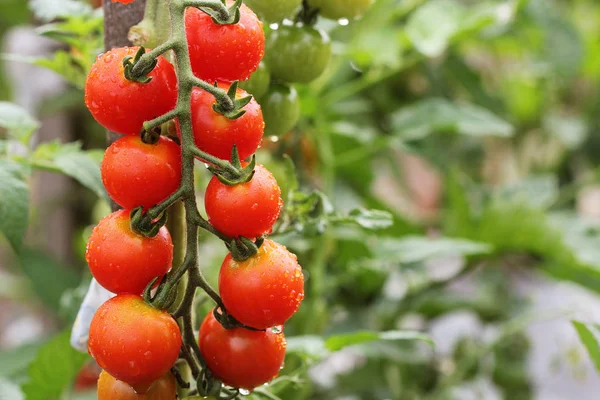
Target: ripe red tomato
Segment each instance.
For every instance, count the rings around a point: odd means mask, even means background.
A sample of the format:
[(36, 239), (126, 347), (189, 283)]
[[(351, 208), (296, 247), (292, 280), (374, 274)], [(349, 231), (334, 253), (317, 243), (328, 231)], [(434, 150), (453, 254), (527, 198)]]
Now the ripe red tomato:
[(219, 231), (230, 237), (241, 237), (254, 238), (262, 235), (271, 233), (274, 224), (279, 216), (283, 203), (281, 196), (281, 191), (273, 175), (261, 165), (256, 165), (255, 173), (251, 181), (231, 186), (226, 185), (219, 181), (217, 177), (212, 178), (207, 188), (205, 196), (205, 207), (211, 224)]
[(170, 234), (164, 226), (154, 238), (148, 238), (137, 234), (131, 230), (129, 211), (121, 210), (109, 215), (101, 220), (94, 229), (87, 245), (86, 258), (93, 275), (102, 286), (113, 293), (122, 294), (122, 293), (141, 294), (149, 283), (155, 278), (166, 274), (172, 265), (173, 257), (173, 246)]
[(164, 376), (178, 359), (182, 342), (180, 330), (175, 320), (167, 313), (156, 309), (144, 302), (140, 296), (132, 295), (119, 295), (104, 303), (97, 311), (92, 320), (90, 328), (88, 349), (90, 354), (94, 357), (100, 366), (115, 378), (129, 384), (139, 393), (145, 393), (155, 381)]
[(229, 330), (225, 330), (210, 311), (204, 320), (200, 328), (199, 339), (199, 347), (210, 371), (225, 384), (233, 387), (251, 390), (271, 380), (277, 376), (284, 360), (286, 345), (284, 334), (280, 332), (276, 332), (271, 329), (264, 331), (253, 331), (243, 328), (237, 328)]
[(131, 3), (136, 0), (112, 0), (112, 2), (114, 2), (126, 4), (127, 4)]
[[(199, 78), (212, 82), (218, 80), (231, 81), (248, 79), (257, 68), (264, 54), (265, 38), (261, 22), (253, 11), (245, 5), (240, 7), (241, 19), (237, 24), (227, 25), (216, 24), (209, 15), (196, 8), (191, 7), (187, 9), (185, 19), (186, 31), (193, 73)], [(233, 5), (233, 1), (227, 0), (227, 6)]]
[(175, 400), (177, 395), (177, 384), (173, 375), (169, 372), (157, 381), (155, 381), (145, 394), (138, 394), (132, 387), (125, 383), (116, 379), (105, 371), (102, 371), (98, 380), (97, 393), (98, 400)]
[(219, 290), (226, 309), (230, 314), (243, 324), (258, 329), (263, 329), (284, 324), (298, 309), (304, 297), (304, 279), (301, 266), (297, 263), (297, 257), (284, 246), (266, 239), (256, 255), (243, 262), (235, 261), (229, 253), (225, 259), (221, 267), (219, 279)]
[(157, 66), (149, 75), (152, 79), (149, 83), (143, 84), (127, 80), (124, 75), (123, 59), (127, 56), (134, 57), (139, 47), (124, 47), (111, 50), (99, 56), (89, 72), (85, 86), (85, 102), (96, 121), (109, 130), (122, 134), (137, 135), (141, 132), (144, 122), (162, 115), (175, 108), (177, 97), (177, 80), (174, 68), (163, 56), (159, 57)]
[(118, 204), (127, 210), (142, 206), (147, 209), (163, 201), (176, 191), (180, 185), (181, 179), (181, 149), (176, 143), (162, 136), (156, 144), (145, 144), (139, 136), (126, 136), (113, 143), (105, 153), (101, 166), (102, 180), (110, 197)]
[[(214, 97), (206, 91), (197, 88), (193, 91), (191, 100), (193, 129), (196, 144), (199, 149), (224, 160), (230, 160), (233, 144), (237, 146), (240, 159), (245, 159), (255, 153), (261, 143), (265, 125), (260, 105), (253, 99), (243, 108), (246, 112), (242, 117), (232, 120), (213, 110), (213, 106), (216, 102)], [(247, 97), (248, 93), (241, 89), (237, 89), (237, 98)], [(220, 87), (227, 90), (230, 84), (220, 83)]]

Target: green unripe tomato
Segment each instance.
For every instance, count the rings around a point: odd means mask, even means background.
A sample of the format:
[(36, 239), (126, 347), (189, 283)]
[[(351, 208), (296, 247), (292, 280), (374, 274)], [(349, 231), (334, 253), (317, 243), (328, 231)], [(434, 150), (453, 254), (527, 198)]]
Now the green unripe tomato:
[(270, 87), (269, 91), (261, 100), (261, 104), (263, 115), (265, 122), (265, 135), (272, 136), (279, 136), (284, 134), (291, 130), (298, 122), (300, 115), (300, 105), (298, 93), (293, 86), (275, 84)]
[(349, 19), (353, 19), (362, 16), (369, 8), (372, 4), (374, 0), (308, 0), (309, 6), (320, 9), (320, 13), (323, 17), (336, 20), (344, 18)]
[(264, 62), (261, 62), (258, 68), (251, 76), (248, 80), (239, 82), (239, 87), (243, 89), (247, 92), (252, 95), (257, 99), (261, 97), (268, 91), (271, 78), (267, 67)]
[(293, 26), (283, 25), (270, 33), (267, 39), (265, 60), (271, 72), (273, 78), (285, 82), (296, 83), (308, 83), (319, 77), (325, 70), (331, 58), (331, 42), (328, 36), (324, 31), (305, 26), (291, 25)]
[(295, 13), (301, 5), (302, 0), (246, 0), (243, 2), (256, 13), (262, 21), (269, 23), (274, 23), (279, 22), (287, 18), (293, 17)]

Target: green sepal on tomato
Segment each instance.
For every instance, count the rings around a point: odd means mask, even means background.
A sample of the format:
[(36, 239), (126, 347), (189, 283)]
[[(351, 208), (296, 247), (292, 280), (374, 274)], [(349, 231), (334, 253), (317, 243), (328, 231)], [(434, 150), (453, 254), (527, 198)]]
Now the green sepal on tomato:
[(245, 4), (248, 6), (259, 16), (262, 21), (269, 23), (276, 23), (288, 18), (292, 18), (295, 14), (302, 4), (302, 0), (245, 0)]
[(263, 165), (257, 165), (254, 170), (254, 174), (251, 181), (230, 186), (223, 183), (215, 176), (210, 181), (205, 194), (205, 206), (209, 221), (218, 231), (230, 237), (239, 237), (254, 238), (271, 233), (272, 229), (280, 214), (283, 204), (281, 197), (281, 191), (273, 175)]
[(296, 255), (290, 252), (282, 245), (267, 239), (258, 250), (257, 254), (244, 261), (235, 261), (229, 253), (222, 264), (219, 279), (219, 291), (226, 309), (232, 316), (245, 325), (258, 329), (265, 329), (283, 324), (296, 313), (304, 297), (304, 279), (301, 267), (298, 263)]
[(296, 90), (293, 86), (281, 84), (272, 84), (267, 93), (261, 99), (261, 106), (265, 123), (265, 135), (272, 136), (280, 136), (285, 134), (295, 127), (299, 120), (301, 111), (300, 106), (300, 99)]
[(146, 303), (140, 296), (126, 294), (117, 296), (105, 302), (96, 312), (90, 326), (88, 348), (89, 352), (103, 369), (113, 377), (130, 385), (140, 394), (146, 393), (151, 387), (153, 383), (165, 375), (177, 361), (180, 353), (182, 342), (181, 333), (176, 321), (167, 313), (154, 308)]
[(88, 242), (86, 250), (86, 258), (92, 274), (101, 286), (114, 293), (120, 294), (124, 293), (141, 294), (151, 281), (166, 274), (171, 267), (173, 259), (173, 246), (170, 234), (166, 228), (162, 227), (154, 238), (149, 238), (138, 234), (131, 230), (129, 212), (125, 210), (119, 210), (102, 219), (93, 230)]
[(157, 58), (157, 66), (147, 75), (151, 78), (150, 82), (144, 84), (127, 80), (124, 75), (123, 58), (128, 57), (134, 57), (138, 51), (140, 47), (123, 47), (113, 49), (99, 56), (92, 66), (85, 83), (85, 104), (98, 123), (110, 130), (121, 134), (132, 135), (139, 135), (143, 128), (143, 123), (168, 112), (175, 108), (177, 100), (177, 79), (173, 65), (161, 56)]
[[(243, 3), (240, 8), (240, 20), (237, 24), (225, 25), (217, 24), (209, 15), (197, 8), (191, 7), (187, 8), (185, 16), (185, 24), (192, 71), (198, 78), (211, 82), (219, 80), (228, 81), (243, 80), (248, 79), (257, 68), (264, 55), (265, 39), (262, 24), (254, 12)], [(232, 6), (235, 2), (227, 0), (228, 7)]]
[(308, 0), (308, 2), (311, 7), (319, 9), (319, 12), (323, 17), (336, 20), (345, 18), (348, 19), (353, 19), (362, 16), (371, 6), (374, 0)]
[(251, 390), (274, 379), (278, 374), (285, 358), (286, 342), (283, 332), (270, 329), (263, 331), (254, 331), (243, 328), (237, 328), (226, 330), (215, 318), (213, 312), (209, 312), (201, 325), (199, 335), (199, 345), (201, 353), (209, 369), (215, 377), (221, 380), (225, 384), (237, 388)]
[(126, 136), (114, 142), (106, 151), (101, 166), (102, 181), (110, 197), (118, 204), (126, 209), (133, 209), (140, 206), (147, 209), (165, 200), (179, 188), (181, 180), (181, 148), (174, 141), (161, 136), (157, 142), (153, 144), (144, 143), (140, 136)]
[(330, 61), (332, 53), (330, 37), (323, 30), (319, 30), (309, 26), (296, 25), (282, 25), (277, 29), (270, 32), (266, 41), (267, 50), (265, 60), (274, 79), (284, 82), (295, 83), (308, 83), (316, 79), (324, 72)]
[[(217, 103), (213, 95), (199, 88), (195, 88), (192, 93), (191, 101), (192, 115), (192, 127), (196, 146), (203, 151), (224, 160), (230, 160), (234, 144), (236, 145), (240, 159), (246, 159), (256, 152), (262, 141), (265, 125), (261, 108), (254, 98), (242, 109), (246, 112), (241, 117), (232, 120), (215, 111), (212, 107)], [(238, 88), (236, 98), (242, 98), (249, 95), (243, 90)], [(228, 91), (231, 84), (220, 82), (218, 86)]]

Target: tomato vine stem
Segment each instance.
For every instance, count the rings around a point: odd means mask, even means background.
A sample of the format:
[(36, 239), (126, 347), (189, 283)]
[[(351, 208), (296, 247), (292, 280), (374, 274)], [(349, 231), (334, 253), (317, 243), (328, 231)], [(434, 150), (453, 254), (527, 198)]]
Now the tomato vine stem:
[[(230, 118), (243, 112), (244, 99), (235, 100), (235, 86), (229, 93), (217, 86), (197, 78), (192, 71), (185, 26), (185, 12), (188, 7), (196, 7), (210, 15), (216, 23), (227, 24), (236, 23), (239, 19), (240, 0), (229, 8), (221, 0), (170, 0), (167, 5), (170, 18), (170, 35), (163, 42), (137, 59), (129, 69), (133, 78), (140, 79), (151, 69), (158, 57), (168, 52), (174, 55), (178, 81), (178, 97), (175, 109), (144, 124), (144, 131), (153, 131), (174, 119), (178, 120), (181, 140), (182, 176), (180, 188), (161, 203), (149, 209), (140, 220), (139, 224), (146, 227), (151, 226), (172, 206), (181, 200), (185, 213), (186, 228), (185, 254), (181, 265), (174, 266), (151, 301), (154, 306), (161, 309), (168, 308), (174, 301), (174, 289), (184, 293), (172, 312), (179, 324), (183, 338), (181, 356), (189, 366), (191, 372), (197, 383), (197, 389), (201, 396), (223, 394), (230, 398), (237, 396), (237, 392), (223, 391), (221, 383), (211, 375), (201, 354), (193, 329), (193, 312), (195, 296), (199, 287), (216, 303), (223, 323), (228, 327), (244, 326), (227, 314), (221, 298), (205, 279), (198, 265), (198, 238), (200, 227), (223, 240), (228, 248), (238, 254), (250, 255), (257, 250), (256, 245), (251, 246), (248, 239), (233, 239), (216, 230), (199, 212), (195, 193), (194, 170), (196, 157), (211, 165), (210, 170), (216, 174), (222, 174), (234, 182), (246, 179), (248, 174), (234, 154), (232, 162), (215, 157), (199, 149), (195, 143), (192, 125), (191, 98), (195, 88), (199, 88), (214, 96), (218, 106), (215, 110)], [(148, 14), (158, 15), (160, 3), (150, 0)]]

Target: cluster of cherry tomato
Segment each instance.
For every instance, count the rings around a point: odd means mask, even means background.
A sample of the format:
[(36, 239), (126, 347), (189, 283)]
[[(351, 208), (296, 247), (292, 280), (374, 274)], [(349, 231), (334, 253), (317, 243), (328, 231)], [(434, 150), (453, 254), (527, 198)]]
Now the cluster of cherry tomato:
[[(110, 197), (123, 208), (102, 219), (94, 229), (87, 246), (86, 258), (93, 275), (102, 286), (117, 295), (98, 308), (90, 326), (89, 351), (103, 369), (98, 386), (98, 400), (117, 399), (124, 393), (146, 393), (148, 398), (175, 399), (177, 385), (170, 371), (180, 356), (182, 337), (177, 321), (168, 313), (145, 302), (142, 295), (147, 287), (165, 278), (173, 263), (173, 242), (164, 225), (150, 235), (139, 233), (131, 224), (132, 211), (141, 207), (145, 212), (178, 192), (182, 181), (182, 150), (177, 140), (143, 131), (143, 123), (175, 110), (178, 100), (178, 80), (173, 65), (161, 55), (144, 83), (127, 79), (123, 62), (126, 57), (134, 57), (140, 48), (116, 48), (98, 57), (89, 74), (85, 89), (85, 101), (94, 118), (106, 128), (123, 135), (107, 149), (101, 167), (102, 179)], [(209, 313), (200, 327), (198, 344), (205, 363), (212, 375), (227, 385), (250, 390), (271, 380), (277, 375), (283, 363), (286, 345), (282, 326), (298, 309), (304, 296), (304, 278), (296, 257), (283, 246), (265, 238), (272, 230), (282, 208), (281, 191), (273, 175), (261, 165), (257, 165), (252, 178), (247, 182), (229, 186), (214, 175), (206, 189), (205, 206), (211, 226), (231, 239), (243, 237), (262, 243), (256, 254), (245, 260), (237, 260), (229, 253), (220, 269), (219, 288), (224, 308)], [(187, 10), (185, 20), (192, 70), (195, 76), (227, 90), (233, 81), (247, 79), (258, 67), (264, 54), (265, 39), (261, 22), (251, 9), (242, 4), (240, 23), (233, 25), (219, 25), (203, 11), (192, 7)], [(192, 126), (196, 148), (212, 156), (228, 161), (235, 145), (242, 160), (250, 157), (260, 147), (265, 125), (260, 105), (253, 99), (244, 107), (245, 115), (232, 120), (218, 113), (214, 96), (197, 88), (191, 95)], [(240, 323), (234, 329), (225, 329), (217, 319), (225, 312)], [(246, 97), (248, 93), (238, 88), (238, 97)]]

